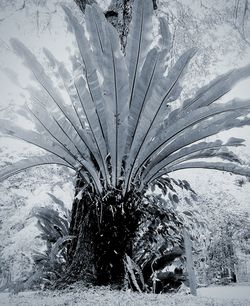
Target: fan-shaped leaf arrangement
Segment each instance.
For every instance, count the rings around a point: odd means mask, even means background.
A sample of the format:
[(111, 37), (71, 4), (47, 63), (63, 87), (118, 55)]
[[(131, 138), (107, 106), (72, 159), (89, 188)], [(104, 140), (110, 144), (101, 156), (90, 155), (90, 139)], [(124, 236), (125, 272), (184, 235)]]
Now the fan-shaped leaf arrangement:
[(120, 190), (124, 195), (131, 190), (144, 191), (148, 184), (161, 176), (177, 170), (191, 168), (204, 168), (220, 170), (250, 176), (250, 168), (244, 165), (228, 148), (243, 145), (243, 139), (230, 138), (226, 143), (218, 140), (206, 142), (206, 138), (231, 128), (249, 125), (250, 121), (249, 117), (250, 101), (235, 99), (222, 104), (219, 99), (230, 90), (237, 81), (250, 75), (250, 66), (229, 72), (214, 80), (204, 87), (198, 90), (197, 94), (183, 102), (177, 107), (175, 102), (180, 96), (182, 90), (180, 83), (196, 51), (192, 48), (183, 54), (172, 67), (168, 67), (167, 61), (169, 57), (170, 39), (168, 27), (165, 19), (160, 19), (160, 39), (157, 47), (152, 47), (152, 19), (153, 9), (151, 0), (137, 0), (134, 5), (132, 20), (125, 55), (121, 51), (118, 34), (106, 20), (97, 6), (87, 6), (84, 26), (80, 24), (68, 8), (64, 7), (68, 22), (74, 31), (80, 54), (81, 62), (74, 77), (69, 73), (63, 63), (58, 61), (45, 49), (45, 54), (54, 70), (56, 76), (62, 83), (72, 104), (66, 103), (63, 96), (34, 55), (18, 40), (12, 38), (11, 45), (30, 70), (41, 89), (29, 88), (32, 102), (27, 108), (27, 115), (36, 125), (36, 130), (32, 131), (25, 130), (6, 120), (0, 120), (1, 131), (11, 137), (17, 138), (44, 149), (49, 154), (22, 160), (1, 170), (0, 175), (2, 180), (30, 167), (47, 164), (58, 164), (72, 168), (99, 194), (105, 194), (109, 190)]

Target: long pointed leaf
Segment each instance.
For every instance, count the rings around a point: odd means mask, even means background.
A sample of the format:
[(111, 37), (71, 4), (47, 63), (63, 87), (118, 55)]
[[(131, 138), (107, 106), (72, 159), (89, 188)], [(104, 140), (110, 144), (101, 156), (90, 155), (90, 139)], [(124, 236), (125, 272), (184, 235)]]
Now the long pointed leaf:
[(184, 101), (183, 105), (183, 109), (189, 109), (189, 110), (210, 105), (216, 101), (229, 91), (230, 91), (233, 86), (238, 82), (243, 79), (250, 76), (250, 65), (249, 65), (242, 68), (233, 70), (223, 75), (218, 77), (207, 85), (202, 88), (197, 92), (195, 97), (191, 99)]
[(49, 77), (46, 74), (42, 66), (37, 60), (30, 50), (24, 46), (21, 42), (16, 39), (12, 39), (11, 44), (14, 49), (20, 57), (24, 59), (24, 64), (28, 67), (33, 74), (35, 78), (58, 108), (73, 127), (76, 132), (90, 151), (91, 151), (91, 143), (86, 140), (86, 135), (79, 129), (78, 124), (78, 120), (74, 114), (73, 115), (73, 110), (66, 106), (58, 90), (54, 88), (53, 84)]
[[(237, 114), (233, 112), (228, 114), (226, 113), (218, 116), (219, 118), (216, 116), (208, 122), (202, 122), (194, 129), (189, 128), (188, 135), (185, 133), (176, 138), (169, 144), (166, 147), (162, 152), (153, 159), (151, 164), (148, 165), (144, 171), (147, 173), (147, 167), (151, 168), (152, 163), (153, 164), (156, 165), (161, 162), (164, 158), (169, 156), (173, 153), (178, 151), (178, 150), (205, 138), (216, 134), (219, 132), (231, 129), (235, 127), (240, 127), (250, 125), (250, 119), (246, 117), (245, 119), (234, 119), (242, 115), (241, 112)], [(157, 178), (166, 173), (165, 171), (162, 172), (157, 169), (154, 170), (152, 169), (150, 176), (150, 179), (148, 175), (147, 181)], [(144, 180), (142, 180), (140, 188), (143, 188)]]
[(171, 167), (167, 168), (166, 171), (171, 172), (179, 170), (197, 168), (211, 169), (229, 172), (240, 175), (246, 176), (250, 176), (250, 167), (248, 166), (240, 166), (236, 164), (230, 163), (216, 162), (212, 163), (208, 162), (200, 162), (196, 161), (198, 162), (188, 162), (184, 163)]
[[(138, 129), (138, 136), (136, 144), (137, 144), (132, 154), (135, 156), (133, 162), (129, 164), (126, 173), (126, 188), (130, 188), (129, 187), (137, 160), (142, 152), (148, 149), (144, 147), (146, 147), (149, 139), (158, 135), (159, 124), (157, 123), (162, 121), (164, 103), (172, 94), (175, 90), (179, 90), (179, 83), (186, 69), (189, 62), (195, 54), (196, 49), (190, 49), (183, 54), (171, 70), (167, 78), (162, 77), (157, 79), (158, 82), (155, 82), (155, 86), (153, 94), (150, 98), (151, 103), (147, 103), (144, 110), (142, 120)], [(165, 70), (160, 70), (163, 74)]]
[(128, 69), (130, 84), (130, 100), (129, 105), (131, 105), (134, 95), (134, 91), (137, 80), (139, 77), (141, 69), (152, 41), (151, 31), (152, 27), (152, 15), (153, 9), (151, 0), (138, 0), (134, 2), (132, 18), (130, 25), (130, 29), (127, 42), (126, 53), (126, 60)]
[(186, 129), (187, 129), (202, 121), (222, 113), (235, 111), (239, 110), (250, 109), (250, 105), (249, 101), (242, 101), (238, 99), (235, 99), (230, 102), (225, 104), (216, 104), (196, 110), (188, 114), (186, 117), (179, 120), (174, 124), (172, 125), (157, 138), (153, 141), (152, 141), (150, 146), (147, 151), (147, 157), (140, 161), (139, 165), (141, 165), (151, 156), (161, 149), (165, 145)]
[(104, 71), (108, 77), (105, 83), (105, 96), (107, 112), (108, 139), (109, 149), (111, 154), (112, 172), (112, 182), (113, 186), (117, 186), (121, 173), (122, 161), (124, 156), (127, 133), (128, 107), (128, 75), (123, 55), (120, 49), (119, 39), (118, 34), (112, 26), (107, 23), (106, 28), (108, 40), (104, 50)]
[[(63, 83), (64, 88), (65, 88), (70, 99), (75, 112), (76, 116), (78, 119), (83, 131), (86, 133), (86, 119), (81, 108), (81, 105), (74, 85), (74, 81), (72, 76), (63, 63), (58, 61), (53, 55), (50, 51), (45, 48), (43, 50), (50, 63), (50, 65), (54, 67), (55, 71), (55, 72)], [(44, 99), (40, 99), (38, 100), (42, 100)]]
[[(109, 183), (109, 177), (107, 168), (105, 160), (107, 155), (107, 150), (106, 145), (104, 137), (103, 139), (102, 127), (99, 123), (98, 116), (96, 112), (95, 106), (91, 98), (91, 96), (86, 87), (86, 83), (83, 78), (84, 77), (80, 77), (77, 81), (76, 83), (76, 87), (81, 104), (90, 129), (101, 159), (100, 163), (101, 169), (103, 172), (105, 178), (105, 182)], [(98, 155), (98, 159), (99, 161), (99, 157)]]
[[(130, 150), (133, 143), (138, 143), (134, 137), (136, 133), (140, 121), (143, 113), (143, 109), (145, 106), (147, 101), (153, 93), (151, 93), (156, 70), (157, 72), (157, 64), (159, 57), (157, 53), (157, 49), (155, 48), (150, 50), (146, 58), (141, 72), (140, 77), (134, 90), (135, 91), (134, 98), (129, 111), (128, 128), (128, 134), (127, 139), (126, 150), (125, 148), (126, 153)], [(130, 153), (129, 158), (133, 159)]]
[(160, 22), (159, 29), (160, 35), (159, 44), (161, 48), (161, 49), (165, 49), (168, 53), (171, 47), (171, 34), (169, 28), (168, 23), (166, 19), (162, 17), (159, 17), (159, 24)]
[(9, 136), (19, 139), (36, 146), (47, 151), (48, 152), (53, 154), (69, 163), (72, 167), (76, 168), (79, 167), (80, 163), (67, 152), (64, 147), (52, 139), (44, 135), (28, 130), (16, 126), (7, 120), (1, 119), (0, 122), (1, 130), (3, 130), (3, 132)]
[[(221, 140), (217, 140), (214, 142), (206, 143), (208, 142), (203, 142), (189, 146), (190, 147), (185, 147), (156, 163), (152, 163), (146, 170), (143, 174), (144, 178), (145, 184), (150, 181), (153, 176), (165, 167), (170, 164), (174, 162), (178, 163), (192, 158), (201, 158), (214, 156), (219, 157), (220, 155), (220, 150), (222, 147), (237, 146), (242, 145), (243, 139), (238, 139), (230, 139), (224, 145)], [(233, 161), (237, 161), (238, 159), (234, 153), (232, 156)], [(210, 152), (209, 149), (213, 149)], [(231, 158), (231, 155), (228, 156)]]
[(33, 167), (43, 165), (55, 164), (65, 166), (74, 169), (72, 166), (61, 159), (51, 155), (43, 155), (45, 156), (33, 157), (29, 157), (31, 158), (21, 160), (15, 163), (0, 170), (0, 181), (2, 181), (14, 175)]
[[(195, 129), (189, 128), (186, 132), (182, 134), (167, 145), (162, 152), (155, 156), (149, 164), (144, 168), (138, 168), (135, 174), (135, 177), (139, 175), (140, 172), (147, 173), (147, 169), (151, 169), (151, 165), (156, 165), (162, 161), (165, 158), (173, 153), (178, 151), (178, 150), (205, 138), (216, 134), (222, 131), (228, 130), (235, 127), (241, 127), (246, 125), (250, 125), (250, 119), (247, 118), (243, 119), (234, 119), (242, 115), (242, 113), (238, 113), (230, 112), (232, 113), (227, 113), (216, 116), (208, 122), (207, 121), (199, 123)], [(161, 171), (155, 173), (152, 177), (158, 177), (162, 176)], [(141, 180), (141, 189), (143, 189), (144, 180)]]
[(92, 6), (88, 5), (86, 6), (85, 17), (86, 24), (86, 28), (89, 34), (89, 39), (92, 46), (93, 52), (98, 69), (102, 74), (103, 72), (103, 56), (105, 45), (105, 40), (107, 39), (106, 35), (104, 19), (104, 15), (97, 5), (93, 4)]

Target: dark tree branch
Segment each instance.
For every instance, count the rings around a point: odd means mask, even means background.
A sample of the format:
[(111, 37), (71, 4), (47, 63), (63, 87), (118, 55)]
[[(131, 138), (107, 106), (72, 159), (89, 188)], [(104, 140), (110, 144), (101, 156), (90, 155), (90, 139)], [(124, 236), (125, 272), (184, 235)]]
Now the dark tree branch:
[(86, 5), (90, 5), (94, 3), (96, 3), (96, 1), (94, 0), (75, 0), (75, 2), (83, 13), (85, 12)]

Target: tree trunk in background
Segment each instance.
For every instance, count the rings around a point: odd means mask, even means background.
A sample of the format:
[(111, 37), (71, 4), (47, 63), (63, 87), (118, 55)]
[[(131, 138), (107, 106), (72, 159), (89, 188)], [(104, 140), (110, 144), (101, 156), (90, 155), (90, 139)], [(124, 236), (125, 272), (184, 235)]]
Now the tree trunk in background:
[[(121, 43), (122, 50), (124, 53), (126, 45), (128, 33), (129, 31), (129, 25), (132, 18), (132, 7), (134, 0), (111, 0), (111, 4), (106, 12), (104, 12), (106, 18), (117, 30), (119, 34)], [(86, 4), (91, 4), (97, 2), (94, 0), (75, 0), (76, 3), (83, 12), (85, 11)], [(152, 0), (154, 9), (157, 9), (157, 5), (156, 0)]]
[(184, 228), (183, 232), (184, 242), (185, 249), (186, 261), (188, 276), (190, 291), (191, 294), (196, 296), (197, 294), (197, 290), (196, 279), (195, 275), (193, 258), (192, 253), (192, 242), (190, 236), (186, 230)]
[(87, 4), (90, 5), (94, 3), (96, 3), (96, 1), (94, 0), (74, 0), (75, 2), (83, 13), (85, 12), (85, 9)]
[(105, 14), (105, 15), (107, 19), (117, 30), (119, 34), (122, 48), (123, 53), (124, 52), (127, 40), (127, 38), (129, 30), (129, 25), (132, 18), (132, 5), (134, 1), (135, 0), (112, 0), (108, 10)]

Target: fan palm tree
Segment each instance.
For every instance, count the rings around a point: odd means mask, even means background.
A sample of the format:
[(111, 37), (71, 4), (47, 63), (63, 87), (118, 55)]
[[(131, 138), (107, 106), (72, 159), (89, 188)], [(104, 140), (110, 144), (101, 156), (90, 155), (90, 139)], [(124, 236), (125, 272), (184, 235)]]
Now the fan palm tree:
[(41, 165), (54, 164), (72, 168), (77, 173), (76, 194), (72, 209), (70, 234), (75, 237), (68, 248), (68, 274), (64, 280), (81, 278), (100, 284), (114, 283), (119, 285), (124, 279), (124, 255), (132, 256), (133, 250), (133, 240), (141, 219), (142, 203), (148, 186), (161, 178), (181, 169), (198, 168), (214, 169), (249, 176), (250, 168), (245, 166), (229, 148), (243, 145), (243, 139), (231, 138), (225, 142), (219, 140), (207, 142), (206, 138), (222, 131), (250, 124), (250, 120), (247, 116), (250, 108), (250, 102), (235, 99), (222, 104), (219, 100), (239, 80), (250, 75), (250, 67), (233, 70), (214, 80), (201, 89), (191, 98), (184, 101), (179, 105), (175, 102), (180, 96), (182, 89), (180, 83), (190, 61), (197, 51), (193, 48), (185, 52), (171, 68), (168, 64), (170, 41), (168, 26), (164, 19), (160, 19), (160, 38), (157, 46), (152, 48), (152, 19), (153, 9), (151, 0), (139, 0), (135, 2), (125, 55), (121, 51), (117, 32), (106, 20), (97, 6), (87, 6), (84, 27), (79, 23), (68, 8), (64, 7), (68, 22), (75, 35), (80, 53), (80, 60), (73, 77), (62, 63), (57, 61), (49, 51), (45, 50), (46, 55), (55, 71), (55, 76), (61, 80), (71, 102), (67, 102), (34, 55), (18, 39), (12, 39), (11, 43), (13, 48), (30, 70), (41, 89), (29, 88), (32, 103), (22, 115), (35, 122), (36, 128), (32, 131), (17, 127), (12, 121), (0, 120), (1, 129), (6, 135), (20, 139), (45, 150), (47, 154), (22, 160), (1, 170), (1, 181), (9, 177), (29, 168)]

